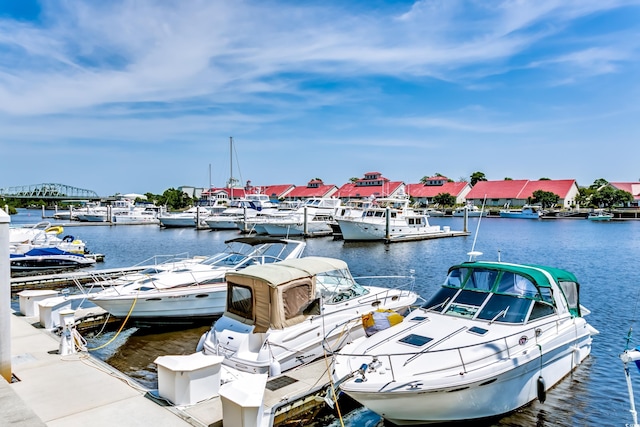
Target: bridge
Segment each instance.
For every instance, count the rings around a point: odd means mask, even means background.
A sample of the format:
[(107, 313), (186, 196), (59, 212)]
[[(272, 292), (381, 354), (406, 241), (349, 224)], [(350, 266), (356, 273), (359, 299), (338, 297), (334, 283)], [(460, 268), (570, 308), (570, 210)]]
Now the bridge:
[(11, 187), (0, 188), (0, 197), (8, 198), (27, 199), (60, 200), (98, 200), (100, 198), (95, 191), (83, 189), (62, 184), (52, 183), (39, 184)]

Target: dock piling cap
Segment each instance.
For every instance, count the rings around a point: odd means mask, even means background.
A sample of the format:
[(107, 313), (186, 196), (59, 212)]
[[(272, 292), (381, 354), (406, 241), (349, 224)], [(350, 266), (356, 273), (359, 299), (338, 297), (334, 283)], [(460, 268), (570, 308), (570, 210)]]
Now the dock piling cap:
[(219, 391), (220, 396), (242, 407), (261, 407), (268, 376), (267, 374), (253, 374), (227, 383), (222, 385)]
[(190, 372), (216, 365), (222, 364), (224, 357), (222, 356), (206, 355), (200, 351), (189, 355), (170, 355), (160, 356), (155, 359), (154, 363), (167, 369), (174, 372)]

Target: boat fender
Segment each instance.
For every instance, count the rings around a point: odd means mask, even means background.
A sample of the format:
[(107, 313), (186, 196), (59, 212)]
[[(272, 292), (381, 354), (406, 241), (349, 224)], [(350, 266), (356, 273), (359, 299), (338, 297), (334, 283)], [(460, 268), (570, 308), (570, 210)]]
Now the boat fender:
[(203, 333), (199, 340), (199, 341), (196, 347), (196, 352), (200, 352), (204, 350), (204, 343), (206, 340), (210, 331), (206, 331), (208, 332)]
[(546, 389), (545, 382), (542, 376), (539, 376), (537, 382), (537, 394), (538, 400), (542, 403), (544, 403), (546, 399)]
[(281, 374), (281, 365), (277, 360), (273, 359), (271, 362), (269, 369), (269, 376), (272, 377), (276, 376)]
[(66, 235), (62, 240), (65, 242), (66, 242), (70, 243), (74, 241), (74, 236), (70, 235)]

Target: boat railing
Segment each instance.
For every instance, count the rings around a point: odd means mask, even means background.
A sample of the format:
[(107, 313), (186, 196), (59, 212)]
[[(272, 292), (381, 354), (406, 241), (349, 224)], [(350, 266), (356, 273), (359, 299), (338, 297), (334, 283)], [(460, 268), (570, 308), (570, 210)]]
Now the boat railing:
[[(465, 326), (454, 331), (445, 337), (431, 343), (425, 348), (419, 351), (410, 351), (394, 353), (380, 354), (372, 352), (378, 344), (369, 347), (362, 353), (348, 353), (337, 351), (341, 356), (356, 357), (370, 357), (374, 360), (381, 361), (386, 359), (393, 379), (382, 388), (385, 388), (398, 381), (399, 370), (406, 367), (410, 363), (419, 359), (422, 355), (440, 356), (440, 360), (449, 360), (445, 367), (438, 363), (439, 368), (420, 372), (411, 371), (411, 377), (461, 369), (460, 373), (466, 373), (486, 366), (492, 363), (510, 359), (518, 354), (525, 354), (524, 350), (530, 350), (534, 347), (538, 347), (540, 337), (553, 330), (559, 330), (564, 319), (556, 319), (542, 324), (538, 324), (527, 329), (489, 341), (445, 349), (435, 349), (438, 345), (446, 341), (453, 336), (465, 332), (474, 333)], [(401, 335), (407, 336), (406, 332), (430, 320), (426, 318), (409, 327), (400, 328), (397, 333), (387, 338), (384, 342), (390, 341)], [(419, 366), (434, 366), (435, 364), (424, 363)], [(442, 356), (450, 353), (449, 357)], [(406, 325), (407, 320), (401, 324)]]
[[(412, 292), (415, 286), (415, 277), (412, 271), (410, 275), (398, 275), (376, 276), (358, 276), (353, 278), (357, 283), (363, 286), (376, 286), (376, 283), (384, 282), (384, 286), (379, 286), (385, 288), (385, 291), (374, 294), (377, 296), (384, 294), (388, 294), (389, 292), (399, 290), (406, 291), (407, 293)], [(397, 282), (398, 284), (389, 286), (389, 282)], [(366, 297), (370, 297), (372, 295), (367, 293)]]

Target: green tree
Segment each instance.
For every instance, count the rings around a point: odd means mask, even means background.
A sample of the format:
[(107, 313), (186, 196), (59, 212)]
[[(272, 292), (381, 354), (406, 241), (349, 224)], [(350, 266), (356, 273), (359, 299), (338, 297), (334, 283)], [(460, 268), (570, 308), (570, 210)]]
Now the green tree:
[(544, 180), (551, 180), (550, 178), (546, 177), (542, 177), (538, 179), (541, 181)]
[(505, 177), (504, 179), (505, 181), (509, 181), (513, 180), (513, 179), (509, 177)]
[(169, 209), (176, 210), (183, 209), (193, 204), (193, 199), (185, 193), (179, 189), (169, 188), (159, 197), (158, 203), (162, 205), (166, 205)]
[(455, 205), (456, 201), (456, 197), (448, 193), (440, 193), (433, 197), (432, 201), (437, 204), (441, 206), (451, 206)]
[(592, 204), (598, 207), (605, 207), (610, 209), (614, 206), (619, 205), (633, 201), (633, 197), (632, 194), (626, 191), (618, 189), (609, 185), (606, 185), (593, 193), (591, 200)]
[(360, 180), (359, 179), (358, 177), (352, 177), (348, 180), (352, 183), (355, 183)]
[(540, 204), (543, 208), (547, 208), (555, 206), (558, 202), (560, 198), (556, 193), (541, 190), (533, 191), (532, 197), (533, 195), (532, 203)]
[(477, 172), (472, 173), (470, 177), (470, 182), (471, 186), (474, 186), (477, 182), (482, 181), (487, 181), (487, 178), (486, 178), (484, 173), (482, 172), (477, 171)]
[(598, 180), (597, 178), (589, 188), (593, 190), (597, 190), (608, 185), (609, 183), (608, 181), (602, 178), (599, 178)]

